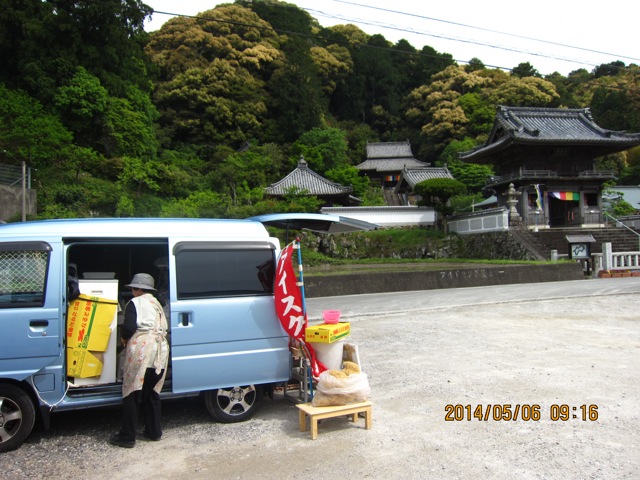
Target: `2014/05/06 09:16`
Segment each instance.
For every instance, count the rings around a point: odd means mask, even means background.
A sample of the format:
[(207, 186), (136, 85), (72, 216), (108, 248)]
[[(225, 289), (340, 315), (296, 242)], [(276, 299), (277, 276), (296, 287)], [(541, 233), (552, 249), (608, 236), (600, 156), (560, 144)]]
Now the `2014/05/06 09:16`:
[[(519, 420), (528, 421), (539, 421), (541, 417), (541, 408), (539, 404), (501, 404), (473, 405), (449, 404), (445, 407), (445, 421), (460, 421), (476, 419), (480, 421), (515, 421)], [(579, 419), (583, 421), (596, 421), (598, 417), (598, 406), (594, 404), (588, 405), (573, 406), (566, 404), (552, 404), (549, 409), (549, 420), (554, 421), (567, 421), (573, 419)]]
[[(550, 408), (550, 419), (553, 421), (566, 421), (572, 419), (579, 419), (583, 421), (596, 421), (598, 418), (598, 406), (594, 404), (588, 405), (584, 404), (579, 407), (567, 405), (568, 404), (553, 404)], [(579, 418), (578, 416), (578, 408), (581, 413)]]

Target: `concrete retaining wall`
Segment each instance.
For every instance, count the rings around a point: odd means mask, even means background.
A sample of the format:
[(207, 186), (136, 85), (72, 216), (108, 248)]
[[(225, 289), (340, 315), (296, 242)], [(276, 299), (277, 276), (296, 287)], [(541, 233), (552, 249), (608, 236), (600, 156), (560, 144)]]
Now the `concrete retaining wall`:
[(577, 263), (564, 262), (550, 265), (527, 265), (487, 266), (476, 268), (453, 269), (430, 271), (410, 271), (402, 272), (358, 273), (343, 275), (309, 276), (304, 277), (305, 289), (305, 296), (309, 298), (358, 294), (422, 290), (511, 284), (577, 280), (585, 278), (581, 265)]
[[(22, 188), (4, 185), (0, 185), (0, 220), (7, 221), (18, 219), (20, 218), (22, 211)], [(37, 210), (36, 190), (26, 189), (26, 196), (25, 204), (26, 210), (26, 215), (35, 215)]]

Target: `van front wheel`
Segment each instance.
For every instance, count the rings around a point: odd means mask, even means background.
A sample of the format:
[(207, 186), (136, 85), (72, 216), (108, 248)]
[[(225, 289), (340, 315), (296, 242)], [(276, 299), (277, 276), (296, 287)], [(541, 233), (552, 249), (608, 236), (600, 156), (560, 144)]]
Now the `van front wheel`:
[(33, 403), (25, 391), (13, 385), (4, 384), (0, 384), (0, 452), (5, 452), (19, 447), (26, 439), (32, 431), (35, 421), (35, 408)]
[(212, 416), (218, 421), (222, 423), (231, 423), (243, 421), (251, 417), (257, 410), (261, 402), (263, 395), (262, 386), (250, 385), (211, 390), (204, 392), (204, 401), (207, 409)]

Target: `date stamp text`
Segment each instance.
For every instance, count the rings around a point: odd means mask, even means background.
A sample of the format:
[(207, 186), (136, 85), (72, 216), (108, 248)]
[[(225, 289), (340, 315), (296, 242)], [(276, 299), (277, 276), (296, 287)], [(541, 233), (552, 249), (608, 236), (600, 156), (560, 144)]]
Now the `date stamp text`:
[(480, 404), (476, 405), (448, 404), (445, 408), (445, 421), (539, 421), (544, 418), (553, 421), (568, 421), (573, 420), (594, 422), (598, 419), (598, 406), (594, 404), (571, 405), (567, 404), (552, 404), (548, 409), (542, 407), (538, 404)]

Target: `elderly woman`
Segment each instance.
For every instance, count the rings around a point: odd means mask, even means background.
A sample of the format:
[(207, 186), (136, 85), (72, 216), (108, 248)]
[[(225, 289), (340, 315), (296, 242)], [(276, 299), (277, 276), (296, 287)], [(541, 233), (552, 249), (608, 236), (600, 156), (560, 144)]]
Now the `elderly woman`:
[(123, 382), (123, 420), (121, 429), (110, 438), (110, 443), (121, 447), (132, 448), (135, 444), (139, 407), (143, 410), (145, 427), (144, 435), (148, 440), (159, 441), (162, 435), (161, 424), (161, 404), (159, 394), (164, 383), (168, 359), (169, 346), (166, 337), (168, 325), (162, 306), (152, 293), (156, 291), (154, 287), (154, 277), (145, 273), (137, 273), (126, 287), (132, 288), (133, 299), (125, 306), (124, 322), (121, 328), (121, 343), (126, 349)]

